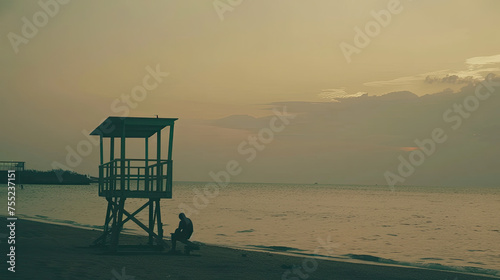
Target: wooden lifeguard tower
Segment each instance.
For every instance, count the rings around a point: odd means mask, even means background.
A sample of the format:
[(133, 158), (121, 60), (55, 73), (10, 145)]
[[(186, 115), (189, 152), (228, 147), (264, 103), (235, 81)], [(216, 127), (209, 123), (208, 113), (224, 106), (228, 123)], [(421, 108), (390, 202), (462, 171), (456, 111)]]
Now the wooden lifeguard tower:
[[(150, 118), (128, 117), (109, 117), (90, 134), (100, 136), (100, 155), (98, 195), (106, 198), (108, 203), (105, 218), (103, 234), (94, 241), (94, 245), (110, 245), (112, 250), (117, 251), (120, 231), (125, 223), (131, 220), (148, 233), (149, 237), (149, 245), (153, 245), (154, 241), (160, 248), (169, 247), (163, 240), (163, 234), (160, 203), (161, 199), (172, 199), (172, 155), (174, 128), (174, 123), (178, 118)], [(145, 157), (141, 159), (126, 158), (126, 138), (144, 138)], [(125, 203), (127, 198), (142, 198), (147, 200), (143, 205), (131, 213), (125, 210)], [(162, 143), (162, 129), (169, 127), (168, 141), (166, 141), (167, 159), (161, 159)], [(147, 226), (137, 219), (136, 214), (149, 207), (149, 222)], [(156, 134), (156, 158), (149, 158), (149, 139)], [(109, 161), (104, 163), (104, 138), (109, 138)], [(120, 158), (115, 158), (115, 142), (116, 138), (120, 139)]]

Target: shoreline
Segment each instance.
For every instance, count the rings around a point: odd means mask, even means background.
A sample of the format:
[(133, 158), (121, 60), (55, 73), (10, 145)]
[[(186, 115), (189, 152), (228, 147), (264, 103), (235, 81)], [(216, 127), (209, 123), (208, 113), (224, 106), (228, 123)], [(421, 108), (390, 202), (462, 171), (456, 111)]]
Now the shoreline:
[[(314, 258), (319, 260), (345, 262), (349, 263), (375, 265), (402, 267), (459, 273), (471, 275), (497, 277), (500, 280), (500, 271), (492, 269), (474, 267), (470, 266), (466, 267), (448, 266), (436, 263), (419, 264), (419, 263), (400, 262), (392, 259), (386, 259), (371, 255), (353, 255), (349, 256), (341, 255), (334, 256), (309, 253), (297, 248), (289, 248), (290, 250), (278, 250), (272, 246), (259, 246), (262, 248), (251, 248), (248, 246), (235, 246), (228, 244), (216, 244), (203, 242), (194, 240), (194, 242), (207, 246), (236, 250), (273, 254), (301, 258)], [(69, 224), (52, 220), (38, 218), (34, 218), (22, 215), (22, 219), (30, 221), (80, 229), (92, 231), (102, 231), (101, 227), (97, 227), (88, 225)], [(132, 232), (123, 233), (122, 231), (121, 235), (131, 237), (144, 238), (147, 234), (139, 234)], [(169, 245), (170, 242), (169, 238), (164, 238)], [(0, 215), (0, 217), (5, 217)]]
[[(263, 250), (241, 249), (206, 244), (191, 256), (171, 255), (164, 253), (139, 252), (121, 253), (112, 255), (106, 254), (101, 249), (88, 247), (101, 231), (24, 219), (18, 219), (16, 223), (16, 273), (6, 271), (8, 264), (4, 261), (1, 274), (10, 273), (11, 279), (30, 279), (36, 275), (40, 279), (111, 279), (115, 273), (121, 274), (124, 267), (127, 275), (135, 276), (137, 280), (148, 279), (307, 279), (327, 279), (427, 279), (431, 280), (460, 279), (500, 279), (500, 277), (434, 269), (403, 266), (404, 265), (368, 262), (357, 260), (336, 260), (332, 258), (305, 254), (301, 255), (284, 252), (271, 252)], [(120, 240), (126, 243), (144, 242), (147, 237), (123, 234)], [(8, 251), (7, 243), (2, 242), (0, 246), (4, 260)], [(182, 249), (183, 245), (178, 243), (178, 249)], [(1, 216), (5, 222), (6, 216)]]

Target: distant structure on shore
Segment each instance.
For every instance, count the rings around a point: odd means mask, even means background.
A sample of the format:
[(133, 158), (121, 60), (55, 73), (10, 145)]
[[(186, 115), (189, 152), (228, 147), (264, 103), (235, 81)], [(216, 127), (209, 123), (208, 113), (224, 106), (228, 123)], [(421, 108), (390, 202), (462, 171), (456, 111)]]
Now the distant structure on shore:
[(25, 167), (25, 162), (19, 161), (0, 161), (0, 170), (3, 171), (13, 170), (18, 171), (24, 171)]
[[(119, 234), (125, 223), (130, 220), (134, 222), (149, 234), (149, 245), (153, 246), (154, 240), (160, 248), (169, 247), (163, 240), (163, 225), (161, 219), (161, 211), (160, 202), (162, 198), (172, 199), (172, 152), (173, 146), (174, 124), (177, 118), (109, 117), (89, 135), (100, 136), (100, 155), (98, 195), (106, 198), (108, 204), (105, 219), (103, 234), (94, 241), (94, 245), (110, 245), (111, 250), (117, 251), (119, 242)], [(131, 138), (144, 139), (145, 154), (143, 159), (126, 158), (126, 140)], [(128, 212), (124, 207), (127, 198), (143, 198), (148, 200), (134, 212)], [(167, 158), (162, 160), (162, 131), (165, 127), (169, 127), (169, 134), (167, 140)], [(149, 138), (156, 134), (156, 158), (149, 158)], [(149, 222), (147, 226), (135, 217), (145, 208), (149, 208)], [(104, 162), (104, 138), (109, 139), (109, 162)], [(115, 138), (120, 139), (120, 152), (119, 157), (115, 159)]]
[(48, 171), (30, 170), (26, 169), (26, 162), (20, 161), (0, 161), (0, 177), (7, 178), (8, 171), (12, 170), (16, 171), (16, 184), (36, 184), (59, 185), (88, 185), (92, 182), (97, 182), (96, 178), (76, 173), (77, 172), (62, 170), (52, 170)]
[(21, 184), (21, 173), (23, 173), (25, 169), (25, 162), (19, 161), (0, 161), (0, 174), (2, 174), (2, 178), (7, 178), (7, 176), (3, 176), (4, 172), (6, 174), (10, 171), (16, 171), (15, 180), (17, 184)]

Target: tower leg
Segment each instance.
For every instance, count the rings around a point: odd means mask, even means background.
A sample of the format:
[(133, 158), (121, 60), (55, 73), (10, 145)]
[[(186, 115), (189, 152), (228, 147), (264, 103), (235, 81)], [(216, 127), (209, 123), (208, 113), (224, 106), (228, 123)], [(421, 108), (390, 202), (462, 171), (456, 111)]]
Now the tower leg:
[(149, 201), (149, 236), (149, 240), (148, 244), (151, 245), (153, 245), (153, 236), (150, 232), (154, 231), (154, 224), (155, 226), (154, 219), (154, 206), (153, 201), (151, 198)]
[[(107, 234), (109, 230), (109, 223), (112, 217), (111, 215), (113, 207), (112, 198), (107, 198), (108, 203), (106, 213), (105, 221), (104, 225), (104, 229), (103, 234)], [(104, 243), (106, 243), (106, 240), (104, 240)]]
[(161, 214), (160, 199), (157, 199), (156, 202), (156, 206), (157, 224), (158, 236), (159, 240), (157, 240), (157, 244), (162, 247), (163, 247), (163, 241), (162, 243), (163, 235), (163, 226), (161, 218)]
[(111, 250), (116, 251), (118, 247), (119, 241), (119, 235), (123, 225), (122, 224), (123, 214), (125, 201), (126, 199), (122, 197), (121, 197), (119, 201), (117, 209), (116, 208), (116, 213), (112, 229)]
[[(161, 249), (169, 248), (170, 246), (163, 241), (163, 226), (161, 218), (161, 210), (160, 203), (161, 199), (158, 198), (150, 199), (139, 208), (132, 213), (130, 213), (124, 209), (126, 198), (113, 198), (107, 198), (108, 204), (103, 232), (101, 236), (94, 241), (94, 245), (102, 244), (103, 245), (107, 244), (108, 239), (108, 235), (111, 235), (110, 246), (110, 250), (116, 252), (119, 245), (119, 236), (124, 224), (128, 221), (131, 220), (148, 233), (149, 237), (149, 245), (156, 245)], [(146, 225), (135, 217), (139, 213), (149, 206), (149, 226)], [(157, 234), (155, 231), (155, 225), (157, 225)], [(124, 215), (127, 217), (124, 219)]]
[[(112, 210), (111, 208), (112, 214), (112, 223), (111, 230), (113, 231), (114, 228), (116, 228), (117, 222), (117, 216), (118, 210), (117, 203), (118, 198), (116, 197), (112, 198), (111, 197), (111, 201), (113, 205)], [(113, 200), (114, 198), (114, 202)]]
[(108, 204), (106, 212), (105, 221), (103, 228), (103, 232), (100, 237), (96, 239), (93, 243), (94, 247), (96, 245), (106, 245), (107, 241), (107, 237), (110, 231), (109, 228), (109, 224), (114, 217), (115, 213), (112, 198), (107, 198)]

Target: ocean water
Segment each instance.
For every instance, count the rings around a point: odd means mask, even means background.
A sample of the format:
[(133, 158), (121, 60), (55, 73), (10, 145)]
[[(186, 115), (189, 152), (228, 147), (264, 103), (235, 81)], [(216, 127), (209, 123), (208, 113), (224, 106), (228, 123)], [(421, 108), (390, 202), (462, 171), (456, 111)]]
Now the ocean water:
[[(220, 189), (218, 194), (203, 200), (198, 197), (193, 201), (197, 191), (203, 191), (204, 183), (174, 182), (173, 199), (162, 200), (162, 217), (165, 235), (174, 231), (178, 223), (179, 206), (183, 204), (192, 208), (184, 208), (196, 227), (191, 239), (200, 242), (237, 248), (274, 251), (308, 255), (316, 254), (337, 259), (355, 259), (433, 268), (473, 272), (500, 276), (500, 188), (472, 187), (398, 187), (393, 191), (385, 186), (292, 185), (288, 184), (232, 184)], [(97, 184), (87, 186), (26, 185), (16, 192), (17, 216), (26, 218), (87, 228), (100, 229), (105, 221), (106, 199), (97, 196)], [(132, 212), (147, 201), (143, 199), (128, 199), (124, 207)], [(146, 233), (132, 222), (127, 222), (124, 232), (139, 234)], [(6, 185), (0, 185), (0, 201), (6, 201), (7, 192)], [(147, 210), (137, 215), (142, 222), (147, 222)]]

